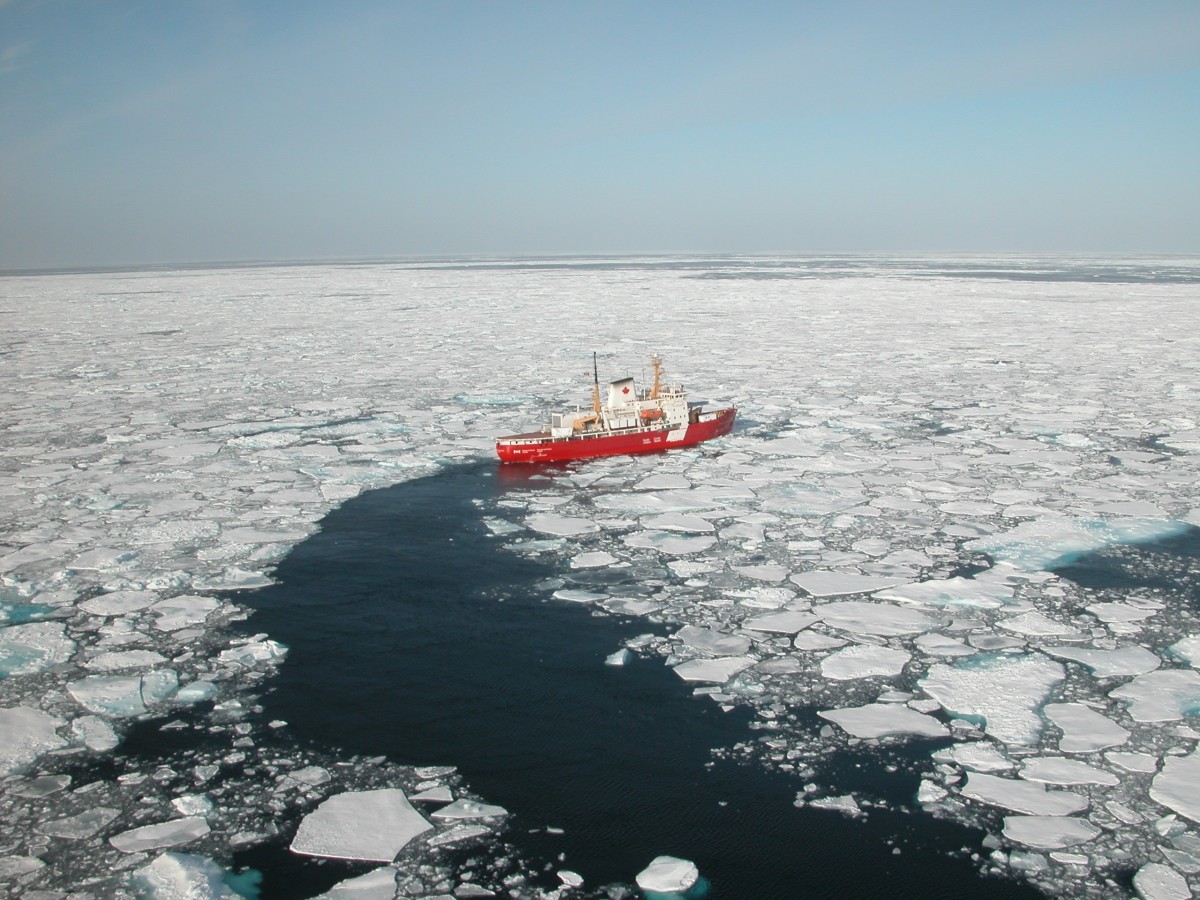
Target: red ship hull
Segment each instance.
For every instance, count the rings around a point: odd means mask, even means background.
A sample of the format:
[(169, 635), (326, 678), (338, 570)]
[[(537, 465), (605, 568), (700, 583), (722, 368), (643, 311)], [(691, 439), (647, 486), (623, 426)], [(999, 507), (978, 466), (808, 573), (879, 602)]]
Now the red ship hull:
[(575, 460), (606, 456), (653, 452), (690, 446), (727, 434), (732, 430), (737, 410), (731, 407), (702, 414), (701, 420), (679, 428), (661, 427), (624, 432), (574, 435), (566, 438), (555, 438), (539, 432), (502, 438), (497, 441), (497, 454), (503, 463), (536, 463)]

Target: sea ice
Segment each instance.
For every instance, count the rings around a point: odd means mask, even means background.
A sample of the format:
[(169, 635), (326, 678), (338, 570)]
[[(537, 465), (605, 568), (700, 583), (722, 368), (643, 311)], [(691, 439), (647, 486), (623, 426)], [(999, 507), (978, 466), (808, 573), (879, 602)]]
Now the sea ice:
[(1165, 758), (1161, 771), (1154, 777), (1149, 793), (1152, 799), (1195, 822), (1200, 823), (1200, 751), (1194, 751), (1186, 756)]
[(403, 792), (397, 789), (379, 789), (359, 792), (347, 792), (329, 797), (303, 819), (291, 846), (291, 851), (305, 855), (378, 862), (391, 862), (408, 842), (432, 827), (410, 804)]
[(688, 625), (680, 629), (675, 636), (683, 645), (701, 653), (716, 656), (738, 656), (744, 654), (751, 646), (751, 639), (738, 635), (733, 635), (714, 630)]
[(91, 712), (120, 717), (130, 717), (142, 715), (151, 707), (167, 700), (178, 688), (178, 674), (169, 668), (139, 676), (89, 676), (67, 684), (67, 690), (75, 700)]
[(972, 579), (958, 577), (942, 580), (932, 580), (907, 584), (880, 591), (875, 595), (880, 598), (931, 606), (964, 606), (988, 609), (1001, 607), (1013, 597), (1014, 589), (1012, 585), (994, 577), (990, 579), (982, 575)]
[(318, 900), (393, 900), (397, 892), (397, 869), (385, 866), (359, 876), (342, 881), (326, 892), (320, 895)]
[(1200, 668), (1200, 636), (1193, 635), (1182, 639), (1169, 647), (1169, 653), (1193, 667)]
[(792, 575), (790, 580), (811, 596), (820, 597), (869, 593), (903, 583), (906, 579), (830, 571), (809, 571)]
[(1000, 777), (984, 773), (970, 772), (962, 789), (963, 796), (994, 806), (1033, 816), (1066, 816), (1088, 809), (1089, 803), (1086, 798), (1072, 792), (1049, 790), (1043, 784)]
[(1096, 677), (1104, 678), (1140, 675), (1153, 671), (1161, 665), (1161, 659), (1146, 649), (1136, 645), (1109, 650), (1080, 647), (1055, 646), (1043, 648), (1045, 652), (1058, 658), (1075, 661), (1088, 666)]
[(126, 590), (102, 594), (80, 603), (78, 608), (93, 615), (109, 617), (123, 615), (141, 610), (149, 606), (159, 599), (158, 594), (152, 591), (138, 591)]
[(702, 552), (712, 547), (716, 542), (716, 538), (709, 536), (681, 536), (677, 533), (657, 530), (646, 530), (624, 536), (622, 540), (628, 547), (650, 549), (669, 555), (685, 555)]
[(822, 661), (820, 666), (822, 677), (835, 680), (851, 680), (869, 677), (899, 675), (912, 657), (907, 651), (871, 645), (855, 645), (833, 652)]
[(788, 610), (782, 612), (766, 614), (749, 619), (744, 622), (742, 627), (749, 630), (783, 634), (796, 634), (818, 620), (818, 616), (806, 611)]
[(743, 670), (754, 664), (755, 660), (748, 657), (725, 657), (712, 659), (695, 659), (684, 662), (674, 667), (674, 671), (683, 681), (696, 682), (724, 683)]
[(956, 744), (949, 748), (934, 753), (933, 758), (940, 760), (952, 761), (964, 769), (987, 773), (1013, 770), (1016, 764), (991, 743), (983, 741)]
[(1192, 670), (1170, 669), (1161, 669), (1140, 675), (1127, 684), (1108, 692), (1110, 697), (1127, 701), (1130, 715), (1136, 722), (1158, 722), (1178, 720), (1200, 709), (1200, 673)]
[(936, 626), (935, 621), (919, 611), (886, 602), (856, 601), (841, 601), (824, 604), (813, 608), (813, 613), (831, 627), (857, 634), (888, 636), (901, 636), (930, 630)]
[(924, 737), (945, 737), (949, 732), (945, 725), (933, 718), (901, 705), (892, 703), (876, 703), (858, 707), (819, 711), (818, 715), (836, 724), (854, 737), (875, 739), (895, 735), (916, 735)]
[(1148, 542), (1176, 535), (1186, 527), (1181, 523), (1164, 519), (1140, 517), (1112, 519), (1083, 519), (1063, 517), (1052, 517), (1022, 523), (1009, 531), (966, 542), (967, 548), (1028, 571), (1049, 569), (1109, 545)]
[(110, 837), (108, 842), (115, 848), (125, 853), (131, 853), (168, 847), (176, 846), (194, 841), (209, 833), (209, 826), (204, 818), (192, 816), (134, 828)]
[(847, 644), (846, 640), (834, 637), (815, 631), (802, 631), (793, 638), (793, 648), (804, 651), (816, 651), (841, 647)]
[(1025, 760), (1019, 774), (1022, 779), (1054, 785), (1068, 785), (1091, 784), (1110, 786), (1117, 786), (1121, 780), (1111, 773), (1094, 767), (1077, 760), (1051, 757), (1036, 757)]
[(134, 870), (131, 880), (138, 896), (151, 900), (240, 900), (241, 896), (224, 882), (226, 871), (211, 860), (196, 855), (165, 852), (146, 865)]
[(616, 563), (617, 559), (609, 553), (605, 551), (590, 551), (581, 554), (573, 558), (571, 562), (571, 568), (579, 569), (605, 567)]
[(75, 651), (76, 642), (66, 636), (64, 624), (52, 622), (38, 622), (10, 626), (0, 629), (0, 678), (9, 675), (22, 675), (40, 671), (69, 660)]
[(1051, 703), (1043, 707), (1043, 712), (1049, 720), (1063, 731), (1059, 744), (1060, 751), (1068, 753), (1089, 753), (1110, 747), (1123, 745), (1129, 738), (1130, 732), (1100, 713), (1081, 703)]
[(1142, 866), (1133, 876), (1133, 885), (1138, 896), (1144, 900), (1190, 900), (1193, 896), (1185, 878), (1174, 869), (1161, 863), (1151, 862)]
[(463, 798), (456, 801), (438, 810), (431, 814), (433, 818), (442, 819), (468, 819), (500, 817), (509, 815), (507, 810), (500, 806), (487, 804)]
[(150, 610), (156, 617), (154, 626), (158, 631), (175, 632), (184, 628), (202, 624), (215, 611), (220, 607), (220, 601), (214, 598), (195, 595), (181, 595), (154, 603)]
[(1070, 626), (1052, 619), (1035, 611), (1031, 611), (1005, 619), (1001, 619), (996, 623), (1000, 628), (1029, 636), (1058, 636), (1063, 637), (1080, 634), (1078, 630)]
[(590, 520), (549, 513), (538, 513), (530, 516), (526, 520), (526, 525), (531, 529), (546, 534), (558, 536), (573, 536), (600, 531), (599, 526)]
[(66, 741), (57, 734), (64, 721), (28, 706), (17, 706), (10, 708), (0, 708), (0, 774), (14, 774), (33, 762), (45, 753), (65, 745)]
[(1011, 840), (1039, 850), (1062, 849), (1092, 840), (1100, 834), (1100, 829), (1085, 819), (1067, 816), (1016, 815), (1004, 817), (1003, 834)]
[(669, 856), (658, 856), (649, 865), (636, 876), (636, 883), (643, 891), (670, 894), (681, 894), (689, 890), (696, 882), (699, 877), (699, 870), (693, 862)]
[(927, 676), (919, 682), (920, 687), (937, 700), (950, 715), (983, 717), (985, 733), (1006, 743), (1033, 744), (1041, 734), (1043, 723), (1036, 711), (1052, 688), (1064, 679), (1065, 673), (1061, 664), (1041, 656), (1027, 655), (1015, 657), (1000, 657), (965, 665), (951, 666), (939, 663), (931, 666)]

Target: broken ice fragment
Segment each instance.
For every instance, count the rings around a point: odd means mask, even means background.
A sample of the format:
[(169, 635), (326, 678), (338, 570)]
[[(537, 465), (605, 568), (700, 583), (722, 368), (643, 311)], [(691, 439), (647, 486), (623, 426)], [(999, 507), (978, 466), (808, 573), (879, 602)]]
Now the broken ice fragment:
[(1152, 799), (1195, 822), (1200, 822), (1200, 751), (1194, 751), (1187, 756), (1166, 758), (1161, 771), (1154, 777), (1149, 793)]
[(1059, 849), (1092, 840), (1100, 834), (1100, 829), (1084, 819), (1067, 816), (1019, 816), (1005, 816), (1003, 831), (1004, 835), (1014, 841), (1036, 849), (1044, 850)]
[(243, 896), (224, 882), (228, 873), (217, 863), (197, 855), (166, 852), (148, 864), (133, 871), (132, 882), (138, 896), (156, 900), (172, 900), (176, 898), (195, 898), (199, 900), (238, 900)]
[(119, 816), (119, 810), (102, 807), (95, 807), (77, 815), (49, 821), (36, 826), (35, 830), (42, 834), (68, 840), (77, 840), (93, 836)]
[(1030, 744), (1036, 742), (1044, 725), (1036, 711), (1052, 688), (1066, 677), (1062, 665), (1043, 656), (1027, 655), (1015, 657), (997, 657), (972, 664), (952, 666), (938, 663), (930, 667), (927, 677), (919, 682), (921, 688), (940, 702), (950, 715), (983, 717), (985, 733), (1007, 743)]
[(962, 790), (963, 796), (991, 805), (1034, 816), (1064, 816), (1086, 810), (1090, 804), (1086, 798), (1072, 792), (1048, 790), (1043, 784), (999, 777), (971, 771)]
[(822, 660), (820, 668), (823, 677), (835, 680), (850, 680), (878, 676), (890, 676), (899, 675), (912, 657), (906, 651), (871, 645), (855, 645), (834, 652)]
[(688, 625), (678, 630), (676, 637), (686, 646), (701, 653), (716, 655), (736, 656), (745, 653), (751, 645), (751, 641), (745, 637), (727, 634), (719, 631)]
[(1158, 722), (1178, 720), (1200, 708), (1200, 673), (1191, 670), (1171, 669), (1154, 671), (1140, 675), (1127, 684), (1109, 692), (1110, 697), (1127, 701), (1130, 715), (1136, 722)]
[(557, 536), (572, 536), (599, 531), (599, 526), (589, 520), (548, 513), (538, 513), (528, 517), (525, 524), (532, 530)]
[(463, 798), (456, 801), (432, 813), (432, 818), (445, 819), (466, 819), (500, 817), (508, 815), (507, 810), (500, 806), (482, 803)]
[(1131, 733), (1110, 719), (1081, 703), (1052, 703), (1045, 706), (1042, 712), (1064, 732), (1059, 744), (1060, 751), (1070, 753), (1087, 753), (1124, 744), (1128, 739)]
[(890, 577), (828, 571), (809, 571), (792, 575), (790, 580), (812, 596), (821, 597), (867, 593), (904, 583), (906, 579)]
[(57, 729), (64, 724), (63, 720), (27, 706), (18, 706), (10, 708), (0, 708), (0, 774), (14, 774), (47, 752), (63, 747), (67, 742), (57, 734)]
[(151, 707), (168, 699), (178, 687), (178, 679), (175, 670), (165, 669), (140, 676), (88, 676), (80, 680), (68, 683), (67, 690), (75, 700), (91, 712), (121, 717), (130, 717), (142, 715)]
[(902, 705), (876, 703), (863, 706), (822, 711), (817, 712), (819, 716), (833, 722), (855, 737), (869, 739), (898, 735), (916, 735), (924, 737), (945, 737), (950, 732), (940, 721)]
[(69, 660), (76, 648), (76, 642), (65, 636), (65, 626), (60, 623), (48, 622), (15, 625), (0, 629), (0, 677), (35, 673)]
[(786, 610), (781, 612), (762, 615), (748, 620), (743, 623), (743, 628), (756, 631), (784, 634), (796, 634), (818, 620), (817, 616), (807, 611)]
[(1152, 862), (1142, 866), (1134, 875), (1133, 884), (1138, 896), (1144, 900), (1190, 900), (1193, 896), (1186, 880), (1179, 872), (1164, 864)]
[(1038, 757), (1025, 760), (1019, 775), (1022, 779), (1056, 785), (1094, 784), (1108, 786), (1117, 786), (1121, 780), (1111, 773), (1088, 765), (1078, 760), (1049, 757)]
[(813, 612), (829, 626), (853, 633), (884, 636), (899, 636), (927, 631), (933, 628), (936, 623), (926, 615), (910, 608), (901, 607), (889, 602), (853, 601), (839, 601), (814, 607)]
[(636, 876), (636, 883), (643, 891), (670, 894), (681, 894), (692, 888), (699, 878), (699, 870), (693, 862), (670, 856), (658, 856), (649, 865)]
[(747, 657), (723, 657), (725, 658), (689, 660), (674, 667), (674, 672), (685, 681), (724, 683), (738, 673), (754, 664), (754, 659)]
[(380, 789), (371, 791), (342, 793), (328, 798), (304, 818), (291, 845), (291, 850), (299, 854), (343, 859), (383, 862), (391, 862), (404, 846), (415, 837), (431, 828), (430, 824), (410, 805), (403, 792), (397, 789)]
[(209, 826), (203, 817), (187, 817), (139, 827), (110, 837), (109, 842), (112, 846), (124, 853), (130, 853), (180, 845), (194, 841), (209, 833)]
[(1058, 658), (1076, 661), (1088, 666), (1096, 677), (1101, 678), (1141, 675), (1157, 669), (1161, 664), (1159, 657), (1142, 647), (1136, 645), (1111, 650), (1077, 647), (1048, 647), (1042, 648), (1049, 654)]

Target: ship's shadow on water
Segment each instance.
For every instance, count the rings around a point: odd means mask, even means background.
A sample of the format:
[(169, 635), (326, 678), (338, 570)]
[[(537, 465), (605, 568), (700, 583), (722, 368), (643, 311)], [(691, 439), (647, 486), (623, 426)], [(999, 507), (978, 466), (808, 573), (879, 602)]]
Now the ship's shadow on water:
[[(714, 703), (692, 697), (690, 689), (656, 658), (614, 668), (603, 661), (629, 638), (663, 626), (593, 614), (587, 607), (554, 601), (534, 585), (555, 573), (550, 565), (510, 552), (484, 527), (479, 502), (538, 489), (538, 478), (500, 478), (493, 464), (472, 464), (362, 495), (329, 514), (318, 532), (295, 548), (276, 570), (277, 584), (242, 597), (255, 611), (246, 626), (288, 644), (290, 651), (263, 702), (267, 717), (286, 719), (297, 738), (357, 754), (382, 755), (402, 764), (456, 764), (474, 793), (511, 811), (506, 838), (531, 859), (580, 872), (590, 887), (631, 882), (638, 871), (661, 853), (693, 859), (712, 886), (712, 898), (1038, 896), (1022, 885), (981, 876), (960, 851), (965, 844), (978, 848), (982, 833), (928, 818), (879, 808), (862, 820), (791, 805), (800, 780), (735, 761), (712, 761), (711, 750), (755, 738), (745, 712), (722, 713)], [(899, 775), (890, 787), (906, 803), (916, 788), (916, 777)], [(304, 896), (275, 889), (268, 865), (263, 896)]]

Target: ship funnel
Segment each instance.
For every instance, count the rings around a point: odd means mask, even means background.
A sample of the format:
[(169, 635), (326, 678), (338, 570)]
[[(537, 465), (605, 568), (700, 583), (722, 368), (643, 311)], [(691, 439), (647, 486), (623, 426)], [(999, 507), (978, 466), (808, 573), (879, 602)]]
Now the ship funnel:
[(612, 408), (618, 408), (632, 404), (637, 400), (633, 377), (628, 377), (610, 383), (609, 389), (608, 406)]

